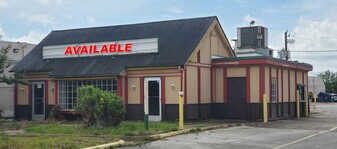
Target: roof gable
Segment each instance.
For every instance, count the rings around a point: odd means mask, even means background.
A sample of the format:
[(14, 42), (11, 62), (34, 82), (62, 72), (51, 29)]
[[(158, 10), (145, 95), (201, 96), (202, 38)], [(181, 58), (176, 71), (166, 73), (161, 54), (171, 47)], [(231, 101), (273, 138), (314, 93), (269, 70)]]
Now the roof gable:
[[(28, 72), (33, 72), (50, 71), (50, 77), (70, 77), (93, 76), (103, 76), (116, 75), (125, 68), (134, 67), (170, 66), (184, 65), (216, 17), (205, 17), (203, 18), (198, 18), (178, 20), (154, 22), (138, 24), (125, 25), (101, 27), (77, 29), (53, 31), (46, 37), (25, 57), (19, 62), (13, 70), (22, 70)], [(158, 38), (158, 53), (144, 54), (117, 55), (113, 56), (96, 56), (81, 58), (65, 58), (45, 60), (42, 59), (42, 46), (66, 44), (73, 44), (93, 42), (98, 42), (133, 39), (141, 39), (143, 38)]]

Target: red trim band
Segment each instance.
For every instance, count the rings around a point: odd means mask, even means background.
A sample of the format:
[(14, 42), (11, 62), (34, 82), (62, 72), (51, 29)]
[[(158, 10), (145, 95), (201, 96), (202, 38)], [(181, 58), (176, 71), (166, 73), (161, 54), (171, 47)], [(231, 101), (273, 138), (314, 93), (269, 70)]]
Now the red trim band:
[(223, 98), (224, 103), (227, 103), (227, 97), (228, 99), (227, 93), (228, 95), (227, 90), (227, 68), (223, 68), (223, 87), (224, 91), (223, 89), (223, 94), (224, 100)]
[(246, 67), (246, 103), (250, 103), (250, 67)]
[(48, 80), (45, 80), (45, 105), (48, 105)]
[[(198, 90), (198, 94), (197, 92), (198, 96), (198, 104), (202, 103), (201, 102), (201, 73), (200, 75), (201, 71), (200, 73), (200, 67), (197, 67), (197, 74), (198, 88), (197, 87)], [(200, 52), (201, 51), (197, 52), (200, 53)]]
[(123, 77), (119, 76), (117, 78), (117, 95), (121, 97), (122, 95), (122, 78)]
[(162, 104), (166, 104), (166, 100), (165, 87), (165, 76), (162, 76), (161, 79), (161, 92)]
[(143, 104), (144, 102), (144, 77), (141, 77), (140, 80), (140, 104)]
[(265, 92), (265, 68), (264, 66), (260, 66), (259, 69), (259, 80), (260, 84), (259, 89), (260, 94), (259, 95), (260, 99), (260, 103), (263, 103), (263, 96)]

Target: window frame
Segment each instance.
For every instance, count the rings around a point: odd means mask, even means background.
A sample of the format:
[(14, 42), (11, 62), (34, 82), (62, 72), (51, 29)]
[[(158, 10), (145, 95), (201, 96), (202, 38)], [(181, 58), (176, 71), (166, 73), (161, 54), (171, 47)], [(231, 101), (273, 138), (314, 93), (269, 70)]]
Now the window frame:
[(98, 88), (102, 90), (102, 91), (106, 91), (111, 92), (117, 94), (118, 85), (117, 84), (117, 78), (114, 78), (110, 79), (100, 79), (80, 80), (58, 80), (57, 97), (58, 105), (60, 105), (63, 111), (74, 111), (74, 107), (76, 106), (77, 100), (77, 89), (78, 87), (89, 86), (93, 86)]
[(271, 85), (270, 89), (271, 95), (271, 102), (277, 102), (278, 100), (278, 93), (277, 95), (278, 89), (278, 81), (277, 77), (272, 77), (271, 80)]

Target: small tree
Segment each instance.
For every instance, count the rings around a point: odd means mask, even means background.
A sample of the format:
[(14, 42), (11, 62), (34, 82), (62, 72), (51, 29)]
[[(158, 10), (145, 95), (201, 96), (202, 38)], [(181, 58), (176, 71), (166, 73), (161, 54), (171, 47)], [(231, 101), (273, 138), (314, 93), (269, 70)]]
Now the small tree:
[(4, 73), (6, 68), (7, 68), (12, 64), (8, 61), (8, 57), (7, 55), (10, 48), (10, 46), (8, 46), (4, 48), (1, 48), (0, 55), (0, 83), (5, 83), (10, 85), (16, 83), (24, 84), (28, 84), (26, 80), (24, 80), (21, 72), (16, 72), (15, 71), (14, 76), (6, 76)]
[(319, 75), (322, 79), (324, 83), (326, 88), (326, 92), (331, 93), (337, 93), (337, 74), (335, 72), (328, 70), (326, 71), (325, 71), (319, 74)]
[(83, 119), (83, 123), (85, 127), (97, 125), (108, 127), (117, 126), (123, 119), (125, 112), (124, 104), (122, 98), (113, 93), (107, 92), (103, 92), (99, 89), (92, 86), (84, 86), (86, 87), (82, 87), (78, 88), (78, 93), (77, 104), (76, 109), (80, 112), (81, 112)]
[(96, 106), (99, 101), (101, 95), (101, 91), (99, 89), (92, 86), (84, 86), (86, 87), (81, 87), (77, 89), (78, 94), (76, 110), (82, 113), (84, 127), (92, 126), (96, 124), (96, 120), (95, 116)]

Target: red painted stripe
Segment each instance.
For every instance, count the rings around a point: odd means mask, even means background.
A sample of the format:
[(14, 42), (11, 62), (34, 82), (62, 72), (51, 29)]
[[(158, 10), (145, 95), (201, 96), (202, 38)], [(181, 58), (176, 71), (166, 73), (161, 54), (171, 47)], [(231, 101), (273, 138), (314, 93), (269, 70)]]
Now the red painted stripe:
[(144, 102), (144, 77), (141, 77), (140, 80), (140, 104), (143, 104)]
[(45, 105), (48, 105), (48, 80), (45, 80)]
[(32, 85), (31, 84), (28, 86), (29, 90), (28, 88), (29, 92), (29, 105), (32, 105)]
[(265, 92), (265, 68), (264, 66), (260, 66), (259, 69), (259, 83), (260, 81), (259, 92), (260, 92), (259, 95), (260, 99), (260, 103), (263, 103), (263, 96)]
[(200, 49), (197, 53), (197, 62), (200, 63)]
[(272, 99), (272, 95), (271, 91), (272, 87), (272, 69), (273, 68), (269, 67), (269, 99), (271, 103)]
[(129, 104), (128, 103), (128, 77), (125, 77), (125, 105)]
[(284, 93), (283, 86), (283, 69), (281, 69), (281, 99), (282, 103), (284, 99), (283, 100), (284, 96), (283, 98)]
[(15, 97), (14, 102), (16, 106), (18, 103), (18, 85), (19, 84), (15, 83)]
[[(148, 75), (144, 76), (128, 76), (128, 78), (136, 78), (147, 77), (151, 77)], [(162, 75), (160, 76), (171, 77), (179, 77), (182, 75)], [(154, 76), (152, 77), (156, 77), (158, 76)]]
[(180, 90), (182, 93), (183, 89), (183, 70), (179, 70), (181, 71), (180, 80)]
[(279, 97), (279, 68), (276, 68), (276, 72), (277, 82), (277, 101), (278, 103), (281, 99)]
[(300, 72), (302, 73), (302, 84), (304, 85), (305, 84), (304, 81), (304, 72)]
[[(198, 88), (198, 104), (202, 103), (201, 102), (201, 73), (200, 75), (201, 71), (200, 73), (200, 67), (197, 67), (197, 74)], [(197, 52), (200, 53), (200, 52), (201, 51)]]
[(223, 88), (224, 90), (223, 91), (224, 103), (227, 103), (228, 98), (227, 100), (228, 97), (227, 94), (228, 96), (227, 89), (227, 68), (223, 68)]
[(213, 69), (211, 67), (210, 70), (210, 91), (211, 95), (210, 93), (211, 99), (212, 104), (214, 102), (213, 93), (213, 72), (212, 74)]
[(184, 72), (185, 73), (184, 76), (184, 103), (186, 106), (187, 102), (187, 67), (185, 67)]
[(288, 102), (290, 102), (290, 85), (291, 87), (290, 80), (290, 70), (288, 70)]
[(54, 98), (55, 102), (55, 105), (59, 104), (58, 103), (58, 81), (55, 81), (55, 90), (54, 88), (55, 94), (55, 100)]
[(297, 71), (295, 69), (295, 98), (296, 96), (297, 87), (296, 89), (297, 86)]
[(122, 78), (123, 77), (119, 76), (117, 78), (117, 95), (121, 97), (122, 95)]
[(165, 76), (162, 76), (161, 79), (161, 92), (162, 104), (165, 104), (166, 102), (165, 87)]
[(246, 67), (246, 103), (250, 103), (250, 67)]

